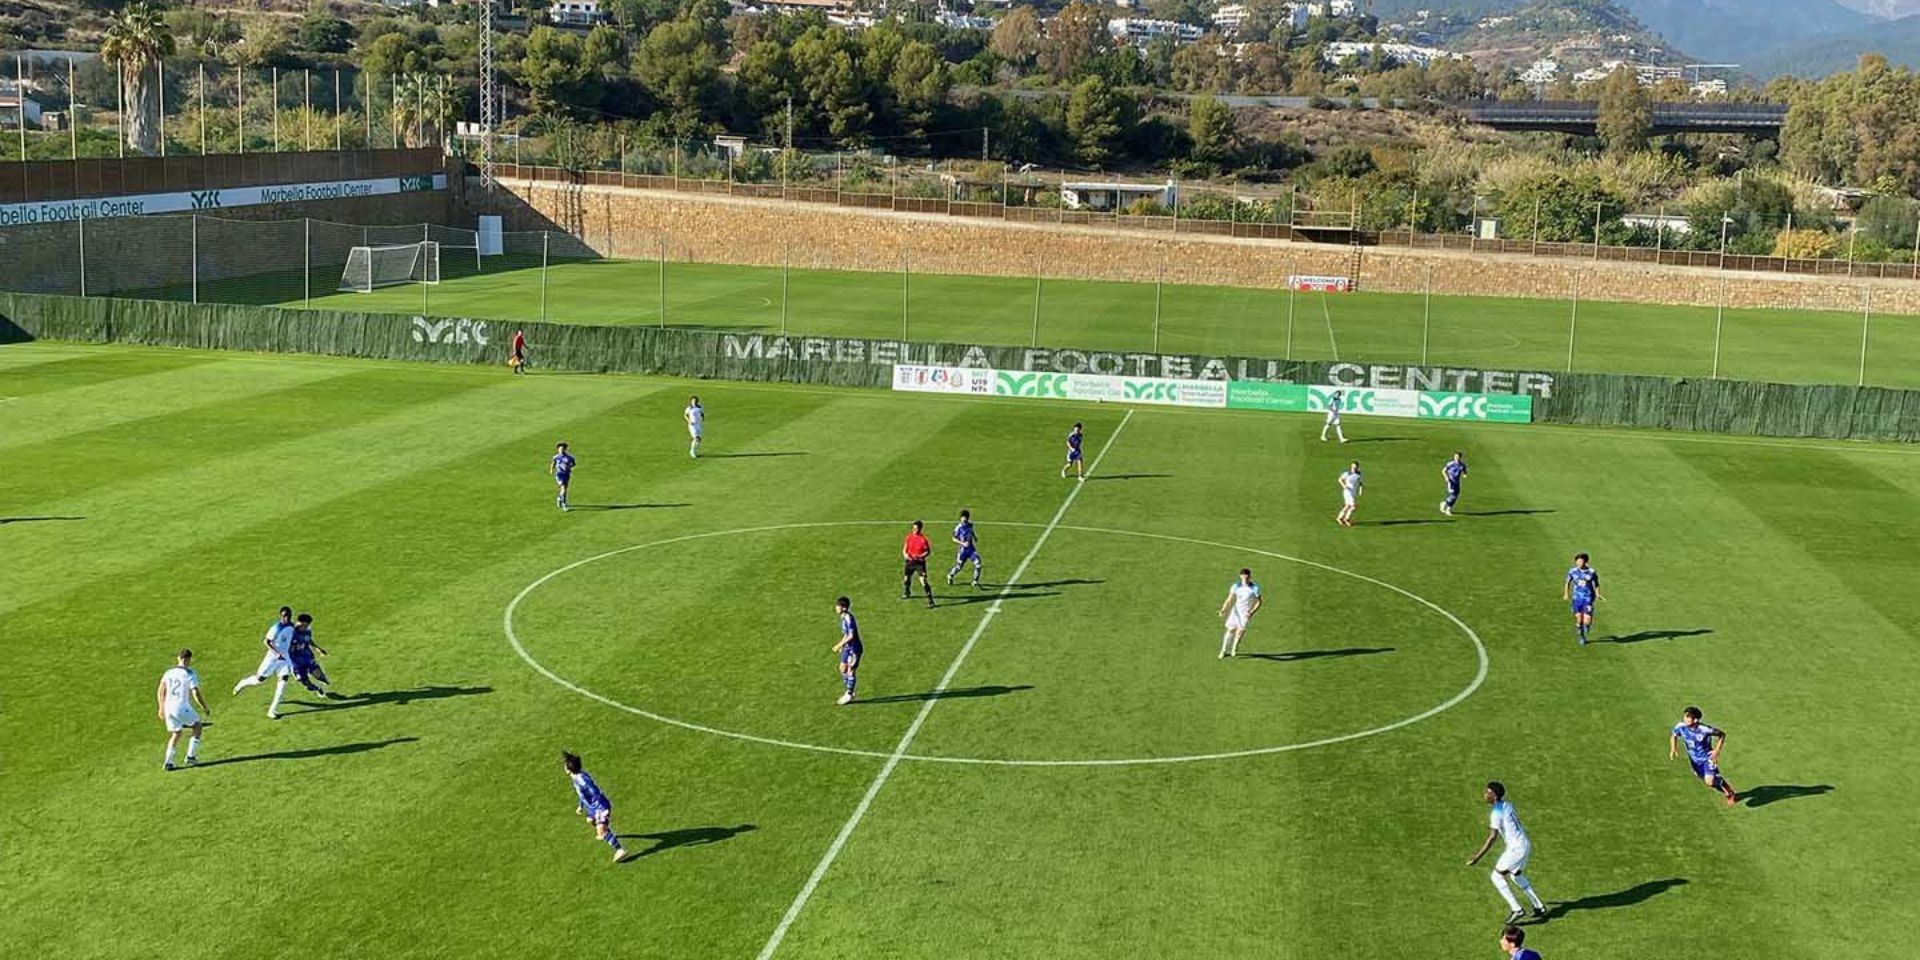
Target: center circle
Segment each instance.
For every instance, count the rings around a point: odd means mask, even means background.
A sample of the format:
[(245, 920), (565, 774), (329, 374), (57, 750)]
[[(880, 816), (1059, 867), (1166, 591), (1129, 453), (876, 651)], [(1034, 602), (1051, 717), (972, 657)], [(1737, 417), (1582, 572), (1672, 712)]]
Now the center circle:
[[(1184, 536), (1066, 524), (999, 522), (978, 524), (983, 528), (1017, 528), (1114, 536), (1216, 549), (1276, 560), (1387, 590), (1447, 620), (1471, 646), (1476, 667), (1471, 682), (1439, 703), (1400, 719), (1348, 732), (1301, 741), (1240, 749), (1180, 755), (1113, 758), (1053, 758), (989, 757), (903, 752), (896, 759), (920, 762), (998, 766), (1135, 766), (1239, 759), (1340, 744), (1389, 733), (1430, 718), (1463, 702), (1483, 684), (1488, 671), (1488, 653), (1479, 635), (1459, 617), (1435, 603), (1395, 584), (1328, 564), (1275, 551)], [(538, 660), (521, 641), (514, 621), (524, 601), (550, 582), (576, 570), (615, 557), (685, 543), (751, 535), (852, 527), (904, 527), (907, 521), (830, 521), (765, 525), (682, 535), (614, 549), (560, 566), (523, 587), (508, 604), (502, 616), (503, 632), (516, 655), (536, 672), (564, 689), (621, 711), (680, 728), (714, 736), (796, 750), (894, 760), (895, 752), (767, 736), (674, 717), (605, 695), (561, 675)], [(996, 595), (990, 592), (982, 596), (990, 602)], [(1006, 588), (1012, 597), (1019, 586)]]

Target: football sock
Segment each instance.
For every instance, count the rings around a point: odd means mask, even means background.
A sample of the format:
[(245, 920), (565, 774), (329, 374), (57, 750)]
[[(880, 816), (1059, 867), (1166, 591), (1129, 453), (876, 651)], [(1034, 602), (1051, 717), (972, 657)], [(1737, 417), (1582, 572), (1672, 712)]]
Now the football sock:
[(844, 674), (843, 680), (846, 693), (852, 695), (855, 691), (857, 684), (857, 674)]
[(605, 829), (605, 842), (614, 850), (620, 850), (622, 846), (617, 835), (609, 823)]
[(165, 751), (164, 765), (172, 765), (175, 754), (175, 745), (170, 741)]
[(1511, 878), (1512, 884), (1521, 890), (1536, 909), (1544, 909), (1544, 904), (1534, 891), (1530, 880), (1523, 874), (1514, 874)]
[(1222, 654), (1229, 652), (1232, 642), (1232, 632), (1228, 631), (1223, 634), (1221, 649)]
[(277, 713), (285, 692), (287, 684), (287, 678), (283, 675), (278, 680), (273, 698), (269, 708), (269, 713)]
[(194, 736), (189, 739), (188, 746), (186, 753), (186, 759), (190, 762), (196, 759), (201, 740), (200, 736)]
[(1518, 913), (1521, 909), (1519, 902), (1510, 889), (1502, 876), (1497, 870), (1490, 874), (1492, 882), (1496, 889), (1513, 911)]

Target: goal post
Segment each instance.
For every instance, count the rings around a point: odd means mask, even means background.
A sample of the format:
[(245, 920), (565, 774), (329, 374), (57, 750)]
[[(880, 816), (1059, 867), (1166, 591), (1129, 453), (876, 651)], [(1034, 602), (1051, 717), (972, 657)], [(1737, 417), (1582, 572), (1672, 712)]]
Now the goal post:
[(407, 283), (422, 283), (437, 284), (440, 280), (440, 245), (432, 240), (405, 244), (355, 246), (350, 250), (338, 289), (343, 292), (369, 293), (376, 289)]

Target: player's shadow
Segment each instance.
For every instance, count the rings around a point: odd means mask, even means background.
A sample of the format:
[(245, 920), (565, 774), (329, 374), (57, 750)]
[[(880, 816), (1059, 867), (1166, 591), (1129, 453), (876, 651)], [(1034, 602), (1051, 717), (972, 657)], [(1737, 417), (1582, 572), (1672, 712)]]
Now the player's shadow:
[(1759, 807), (1787, 800), (1803, 797), (1818, 796), (1833, 792), (1835, 788), (1829, 784), (1799, 785), (1776, 784), (1752, 787), (1742, 794), (1742, 802), (1748, 807)]
[(32, 517), (0, 517), (0, 525), (16, 523), (23, 523), (57, 521), (76, 521), (85, 520), (84, 516), (34, 516)]
[(419, 738), (408, 736), (379, 741), (371, 741), (341, 744), (331, 746), (221, 758), (202, 762), (197, 766), (208, 767), (230, 764), (275, 760), (296, 760), (361, 753), (377, 750), (396, 744), (417, 742)]
[(854, 705), (919, 702), (977, 698), (998, 696), (1033, 689), (1032, 685), (985, 685), (973, 687), (955, 688), (911, 694), (903, 694), (857, 700), (853, 701)]
[(641, 509), (659, 509), (687, 507), (693, 505), (689, 503), (627, 503), (623, 504), (573, 504), (571, 509), (578, 510), (601, 511), (619, 511)]
[(1549, 508), (1530, 509), (1522, 508), (1514, 509), (1479, 511), (1455, 511), (1454, 516), (1459, 517), (1486, 517), (1527, 516), (1557, 513), (1557, 510)]
[(758, 829), (755, 824), (747, 823), (736, 826), (712, 826), (676, 829), (644, 834), (625, 834), (618, 836), (621, 841), (652, 841), (651, 846), (638, 851), (627, 862), (684, 847), (701, 846), (722, 842), (744, 833)]
[(1643, 631), (1627, 635), (1605, 637), (1603, 642), (1619, 644), (1628, 644), (1693, 637), (1713, 634), (1715, 631), (1709, 628), (1687, 630), (1655, 630)]
[(1686, 885), (1688, 881), (1683, 878), (1669, 878), (1642, 883), (1613, 893), (1593, 895), (1570, 901), (1556, 903), (1547, 911), (1548, 919), (1556, 919), (1567, 914), (1583, 910), (1598, 910), (1636, 906), (1670, 889)]
[(1165, 473), (1128, 473), (1126, 474), (1091, 475), (1086, 478), (1090, 482), (1117, 481), (1125, 481), (1141, 479), (1171, 478), (1173, 475)]
[(1345, 442), (1349, 444), (1390, 443), (1407, 442), (1413, 438), (1401, 436), (1385, 436), (1383, 437), (1373, 437), (1351, 438)]
[(317, 703), (304, 700), (291, 700), (289, 704), (298, 704), (306, 709), (282, 712), (282, 716), (313, 712), (322, 712), (388, 704), (405, 704), (419, 701), (488, 694), (494, 692), (491, 686), (465, 687), (431, 685), (410, 689), (372, 692), (340, 697)]
[(732, 459), (755, 458), (793, 457), (809, 455), (804, 451), (769, 451), (767, 452), (745, 452), (702, 454), (698, 459)]
[(1002, 599), (1013, 600), (1052, 597), (1061, 595), (1061, 591), (1052, 588), (1068, 586), (1093, 585), (1104, 583), (1105, 579), (1070, 579), (1064, 580), (1008, 584), (983, 584), (982, 589), (970, 594), (950, 594), (938, 598), (937, 606), (951, 606), (987, 603)]
[(1380, 654), (1393, 652), (1396, 648), (1346, 648), (1340, 649), (1314, 650), (1266, 653), (1249, 653), (1237, 654), (1238, 658), (1264, 660), (1284, 663)]
[(1438, 517), (1436, 518), (1401, 519), (1374, 521), (1356, 521), (1355, 526), (1369, 526), (1390, 527), (1414, 525), (1444, 524), (1449, 522), (1448, 518)]

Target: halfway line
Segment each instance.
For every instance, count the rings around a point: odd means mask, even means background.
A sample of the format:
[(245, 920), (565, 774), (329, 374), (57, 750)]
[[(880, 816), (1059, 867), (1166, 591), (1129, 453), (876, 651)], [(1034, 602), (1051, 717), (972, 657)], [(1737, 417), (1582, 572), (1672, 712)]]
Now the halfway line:
[[(1085, 485), (1077, 481), (1063, 502), (997, 595), (934, 689), (934, 696), (927, 699), (797, 895), (758, 955), (758, 960), (767, 960), (772, 957), (880, 791), (906, 754), (931, 711), (939, 701), (938, 694), (946, 690), (995, 615), (1000, 612), (1005, 599), (1058, 526)], [(1129, 409), (1117, 428), (1107, 439), (1086, 472), (1090, 475), (1095, 472), (1135, 412)]]

